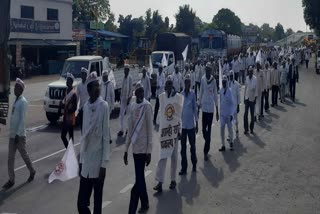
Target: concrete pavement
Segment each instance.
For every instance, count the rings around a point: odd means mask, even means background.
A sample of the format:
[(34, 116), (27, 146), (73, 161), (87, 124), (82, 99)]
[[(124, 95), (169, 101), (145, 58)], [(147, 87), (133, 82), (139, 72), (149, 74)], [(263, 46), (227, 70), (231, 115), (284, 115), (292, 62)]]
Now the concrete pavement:
[[(155, 144), (150, 165), (146, 170), (150, 209), (148, 213), (165, 214), (182, 214), (241, 213), (320, 213), (320, 172), (319, 168), (320, 162), (320, 115), (318, 111), (320, 106), (320, 77), (316, 75), (314, 71), (306, 71), (303, 66), (300, 70), (300, 81), (297, 87), (297, 102), (284, 104), (276, 108), (271, 108), (271, 112), (265, 116), (264, 120), (256, 124), (255, 135), (243, 136), (243, 115), (244, 109), (242, 105), (239, 116), (240, 134), (239, 141), (235, 143), (235, 151), (231, 152), (219, 153), (220, 142), (219, 125), (215, 120), (213, 125), (211, 155), (208, 162), (203, 162), (203, 149), (204, 143), (201, 132), (201, 121), (197, 138), (198, 172), (192, 174), (189, 155), (189, 170), (187, 176), (178, 177), (176, 191), (169, 191), (169, 173), (167, 173), (164, 191), (161, 195), (153, 195), (153, 190), (155, 171), (159, 155), (159, 148), (157, 142), (158, 133), (155, 131), (153, 138)], [(47, 181), (48, 176), (63, 155), (63, 145), (60, 139), (59, 126), (48, 126), (42, 108), (30, 107), (28, 114), (28, 145), (31, 158), (36, 161), (35, 166), (37, 173), (35, 181), (29, 184), (23, 184), (28, 176), (27, 168), (21, 168), (24, 164), (18, 153), (16, 157), (16, 187), (6, 192), (0, 191), (0, 213), (36, 214), (77, 213), (76, 205), (79, 183), (79, 178), (66, 182), (55, 182), (49, 185)], [(113, 141), (112, 148), (112, 157), (108, 167), (104, 190), (104, 196), (103, 213), (127, 213), (130, 197), (130, 188), (134, 182), (134, 171), (132, 155), (129, 156), (129, 166), (124, 166), (122, 159), (124, 148), (124, 139), (116, 139), (119, 123), (119, 119), (115, 119), (110, 121)], [(0, 136), (0, 185), (7, 181), (7, 132), (2, 132)], [(26, 92), (29, 101), (41, 104), (41, 100), (47, 83), (30, 83)], [(80, 133), (77, 129), (75, 136), (76, 144), (80, 137)], [(31, 129), (38, 126), (40, 129)], [(170, 160), (167, 165), (169, 170)], [(76, 146), (77, 152), (80, 146)]]

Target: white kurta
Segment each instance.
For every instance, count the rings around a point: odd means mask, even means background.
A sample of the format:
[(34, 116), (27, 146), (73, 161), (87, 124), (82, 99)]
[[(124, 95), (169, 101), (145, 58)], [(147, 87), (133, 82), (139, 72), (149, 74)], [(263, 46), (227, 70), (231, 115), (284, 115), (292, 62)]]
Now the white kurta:
[(151, 96), (151, 86), (150, 79), (147, 75), (146, 77), (142, 77), (141, 80), (141, 84), (143, 85), (144, 89), (144, 98), (147, 100), (149, 100)]
[(81, 82), (77, 87), (77, 96), (79, 100), (80, 104), (79, 102), (79, 109), (82, 109), (84, 105), (87, 101), (89, 98), (89, 97), (87, 89), (87, 83), (85, 83)]
[(113, 85), (111, 81), (106, 81), (108, 82), (102, 82), (101, 87), (101, 96), (103, 99), (103, 100), (107, 102), (109, 106), (110, 112), (113, 110), (115, 101), (115, 96), (114, 89)]
[(181, 92), (184, 87), (183, 80), (181, 73), (179, 71), (178, 73), (174, 72), (172, 75), (173, 79), (173, 87), (175, 88), (176, 92)]

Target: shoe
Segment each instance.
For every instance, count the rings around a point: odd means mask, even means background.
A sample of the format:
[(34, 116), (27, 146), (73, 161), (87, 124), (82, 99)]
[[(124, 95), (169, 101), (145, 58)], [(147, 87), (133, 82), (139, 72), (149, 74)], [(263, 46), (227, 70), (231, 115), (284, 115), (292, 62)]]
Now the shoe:
[(244, 134), (247, 135), (250, 133), (247, 131), (245, 131)]
[(219, 150), (220, 152), (224, 152), (226, 150), (225, 147), (226, 146), (222, 146)]
[(159, 193), (162, 192), (162, 184), (160, 181), (153, 189)]
[(227, 140), (229, 143), (230, 139), (230, 138), (228, 138)]
[(188, 174), (187, 173), (187, 172), (183, 170), (182, 169), (179, 173), (180, 176)]
[(230, 146), (230, 151), (233, 151), (233, 143), (231, 141)]
[(118, 134), (119, 137), (122, 137), (124, 133), (123, 131), (119, 131)]
[(204, 160), (207, 161), (209, 160), (208, 155), (206, 153), (204, 156)]
[(252, 129), (250, 133), (253, 135), (254, 133)]
[(112, 144), (112, 140), (110, 140), (109, 144)]
[(263, 118), (264, 118), (264, 115), (259, 115)]
[(254, 122), (257, 122), (257, 117), (255, 115), (254, 120)]
[(31, 173), (30, 174), (30, 175), (27, 181), (29, 183), (33, 181), (36, 173), (36, 171), (35, 171)]
[(176, 181), (171, 181), (169, 188), (170, 190), (171, 188), (171, 190), (176, 188)]
[(153, 125), (157, 125), (156, 120), (153, 120)]
[(138, 213), (142, 214), (147, 212), (149, 210), (149, 206), (145, 207), (141, 207), (138, 211)]
[(195, 166), (194, 165), (192, 171), (195, 172), (197, 172), (197, 167)]
[(239, 134), (239, 130), (236, 130), (236, 135), (238, 135)]
[(2, 186), (2, 188), (6, 190), (12, 188), (10, 187), (14, 186), (15, 183), (14, 182), (9, 180), (9, 181)]

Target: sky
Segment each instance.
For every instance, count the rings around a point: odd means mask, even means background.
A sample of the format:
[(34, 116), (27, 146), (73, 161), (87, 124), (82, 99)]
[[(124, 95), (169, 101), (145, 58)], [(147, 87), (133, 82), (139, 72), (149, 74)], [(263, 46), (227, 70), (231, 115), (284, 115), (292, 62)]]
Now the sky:
[(174, 14), (178, 13), (177, 12), (180, 5), (188, 4), (196, 11), (196, 15), (204, 22), (211, 22), (214, 15), (222, 8), (229, 8), (239, 17), (244, 24), (252, 23), (260, 26), (264, 23), (268, 23), (274, 28), (279, 21), (283, 25), (285, 29), (291, 28), (295, 31), (301, 30), (302, 31), (306, 31), (306, 25), (303, 16), (302, 0), (183, 0), (109, 0), (112, 12), (114, 13), (117, 21), (119, 14), (126, 15), (132, 14), (133, 17), (145, 16), (145, 12), (149, 7), (152, 10), (159, 10), (160, 14), (164, 17), (168, 16), (170, 20), (170, 24), (175, 24)]

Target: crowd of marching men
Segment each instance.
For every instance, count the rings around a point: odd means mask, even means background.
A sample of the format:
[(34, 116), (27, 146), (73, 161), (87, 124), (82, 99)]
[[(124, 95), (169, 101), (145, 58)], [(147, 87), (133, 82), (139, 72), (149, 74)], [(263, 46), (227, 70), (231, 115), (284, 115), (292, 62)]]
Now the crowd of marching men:
[[(161, 65), (155, 73), (157, 77), (156, 100), (154, 110), (149, 102), (152, 95), (150, 76), (146, 68), (142, 68), (142, 76), (140, 82), (133, 84), (129, 66), (125, 66), (121, 93), (120, 112), (120, 130), (117, 137), (126, 136), (126, 143), (124, 155), (124, 163), (128, 165), (128, 149), (132, 146), (136, 177), (136, 182), (132, 189), (129, 208), (129, 213), (136, 213), (140, 199), (141, 205), (138, 213), (146, 213), (149, 208), (149, 203), (144, 173), (145, 167), (150, 164), (153, 145), (160, 143), (160, 154), (155, 177), (157, 183), (153, 190), (162, 192), (165, 179), (166, 165), (167, 159), (171, 159), (170, 182), (169, 189), (175, 189), (177, 172), (179, 144), (181, 148), (181, 169), (178, 174), (182, 176), (187, 174), (188, 169), (187, 152), (187, 140), (189, 141), (193, 174), (197, 171), (196, 136), (199, 130), (198, 122), (201, 112), (202, 134), (204, 141), (204, 160), (208, 161), (211, 142), (211, 130), (214, 117), (220, 123), (221, 153), (226, 151), (225, 125), (228, 129), (228, 141), (230, 150), (234, 150), (234, 140), (239, 137), (238, 116), (240, 109), (240, 103), (244, 102), (244, 134), (254, 134), (254, 125), (257, 120), (262, 120), (265, 112), (269, 112), (271, 107), (278, 106), (278, 94), (281, 103), (286, 102), (286, 97), (290, 97), (293, 103), (295, 99), (296, 83), (299, 79), (299, 65), (305, 61), (307, 69), (311, 51), (307, 49), (279, 49), (274, 48), (266, 50), (260, 50), (256, 53), (249, 50), (247, 54), (241, 54), (229, 60), (210, 57), (209, 62), (199, 59), (195, 65), (186, 64), (184, 70), (176, 66), (173, 74), (165, 74)], [(72, 74), (67, 75), (67, 90), (66, 95), (60, 106), (59, 111), (63, 111), (63, 117), (61, 137), (66, 149), (68, 145), (67, 133), (73, 141), (73, 129), (75, 125), (75, 115), (77, 111), (81, 122), (81, 145), (79, 163), (80, 186), (77, 205), (79, 213), (90, 213), (89, 207), (92, 190), (94, 190), (94, 214), (101, 214), (104, 179), (106, 175), (106, 165), (110, 158), (110, 143), (112, 143), (110, 128), (110, 116), (115, 104), (114, 86), (109, 77), (110, 71), (103, 71), (101, 81), (95, 72), (88, 73), (88, 69), (82, 68), (81, 73), (82, 82), (75, 89), (73, 85), (74, 78)], [(8, 164), (9, 180), (2, 188), (8, 189), (14, 185), (14, 162), (16, 149), (20, 152), (30, 172), (29, 183), (33, 180), (36, 173), (26, 150), (25, 116), (28, 103), (22, 94), (25, 88), (23, 80), (17, 79), (15, 87), (16, 100), (13, 107), (10, 125), (10, 135)], [(157, 142), (152, 142), (154, 129), (152, 125), (159, 126), (159, 137)], [(240, 94), (241, 89), (245, 90), (242, 98)], [(248, 119), (249, 111), (251, 116), (250, 125)]]

